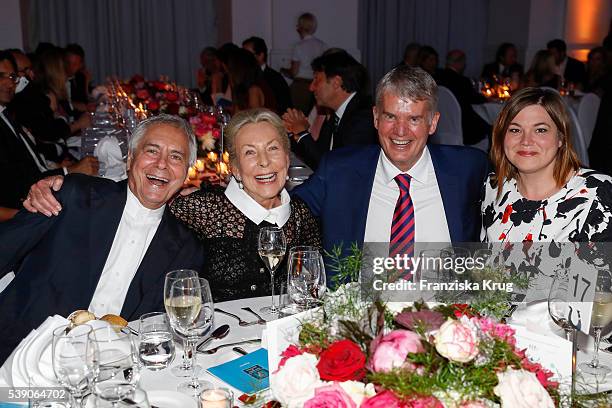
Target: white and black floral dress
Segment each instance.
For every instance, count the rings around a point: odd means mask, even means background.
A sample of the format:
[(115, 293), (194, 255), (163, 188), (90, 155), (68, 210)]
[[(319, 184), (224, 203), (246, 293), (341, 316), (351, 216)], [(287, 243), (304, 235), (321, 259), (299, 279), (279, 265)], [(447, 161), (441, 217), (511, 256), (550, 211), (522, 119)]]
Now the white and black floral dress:
[(486, 242), (585, 242), (589, 241), (600, 242), (612, 242), (612, 178), (608, 176), (589, 169), (579, 169), (577, 173), (554, 195), (544, 200), (535, 201), (524, 198), (518, 190), (516, 180), (505, 181), (499, 200), (497, 197), (497, 185), (489, 174), (485, 187), (485, 193), (482, 205), (483, 226), (480, 238)]

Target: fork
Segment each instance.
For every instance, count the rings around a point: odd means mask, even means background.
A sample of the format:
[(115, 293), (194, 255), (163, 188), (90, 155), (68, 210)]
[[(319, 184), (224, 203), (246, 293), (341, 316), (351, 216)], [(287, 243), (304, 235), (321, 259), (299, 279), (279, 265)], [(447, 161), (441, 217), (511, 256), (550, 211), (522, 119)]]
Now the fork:
[(249, 307), (242, 307), (241, 309), (246, 311), (256, 316), (258, 319), (257, 323), (260, 324), (265, 324), (268, 322), (264, 319), (257, 313)]
[(254, 325), (260, 323), (257, 321), (249, 322), (245, 321), (237, 315), (226, 311), (221, 309), (215, 308), (214, 310), (217, 312), (236, 318), (238, 321), (239, 326), (243, 326), (242, 327)]
[(231, 347), (244, 344), (261, 342), (261, 338), (253, 338), (255, 339), (244, 340), (232, 343), (223, 344), (213, 348), (205, 350), (197, 350), (200, 352), (204, 354), (214, 354), (220, 350), (220, 349), (228, 347)]

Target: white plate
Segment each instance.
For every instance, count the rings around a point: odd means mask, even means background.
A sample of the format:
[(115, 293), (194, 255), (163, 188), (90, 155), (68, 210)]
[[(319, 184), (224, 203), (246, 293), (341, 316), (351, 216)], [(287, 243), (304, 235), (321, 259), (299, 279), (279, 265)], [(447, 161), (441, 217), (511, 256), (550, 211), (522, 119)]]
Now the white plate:
[(196, 408), (197, 406), (195, 399), (176, 391), (159, 390), (157, 391), (147, 391), (147, 395), (149, 400), (150, 405), (154, 405), (160, 408)]

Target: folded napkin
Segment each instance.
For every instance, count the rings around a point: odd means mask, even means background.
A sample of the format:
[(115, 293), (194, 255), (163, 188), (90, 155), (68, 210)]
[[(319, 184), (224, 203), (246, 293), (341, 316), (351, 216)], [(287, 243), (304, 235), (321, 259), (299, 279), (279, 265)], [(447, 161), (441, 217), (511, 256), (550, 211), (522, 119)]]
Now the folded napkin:
[[(0, 369), (0, 385), (12, 387), (49, 387), (58, 386), (52, 364), (52, 349), (53, 331), (60, 326), (68, 324), (68, 320), (61, 316), (55, 315), (46, 319), (39, 327), (31, 331), (26, 338), (22, 340)], [(95, 329), (109, 325), (104, 321), (95, 320), (87, 323)]]
[(106, 136), (100, 140), (99, 140), (94, 150), (94, 154), (98, 159), (100, 163), (100, 167), (104, 170), (102, 176), (116, 181), (120, 181), (127, 178), (126, 170), (126, 166), (123, 160), (121, 149), (118, 141), (115, 136)]
[(544, 335), (556, 335), (558, 329), (550, 317), (548, 310), (548, 302), (546, 300), (536, 302), (523, 304), (519, 306), (512, 316), (509, 322), (514, 325), (522, 326), (532, 332)]

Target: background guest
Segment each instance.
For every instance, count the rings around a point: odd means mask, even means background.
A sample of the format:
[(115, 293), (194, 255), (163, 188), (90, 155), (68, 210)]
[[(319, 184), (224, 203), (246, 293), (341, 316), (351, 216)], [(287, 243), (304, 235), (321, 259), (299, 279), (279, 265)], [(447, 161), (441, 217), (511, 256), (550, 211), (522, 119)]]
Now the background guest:
[(585, 78), (585, 67), (583, 63), (567, 55), (567, 46), (564, 40), (559, 39), (555, 39), (547, 43), (547, 49), (550, 51), (554, 58), (555, 66), (555, 73), (560, 76), (566, 81), (572, 83), (578, 88), (582, 89)]
[(597, 94), (601, 97), (603, 94), (603, 88), (606, 76), (610, 73), (610, 68), (607, 62), (605, 50), (603, 47), (596, 47), (589, 51), (586, 69), (586, 73), (584, 85), (584, 92), (593, 92)]
[(550, 90), (538, 88), (526, 88), (513, 95), (503, 108), (494, 125), (491, 152), (491, 157), (495, 172), (489, 176), (482, 205), (483, 219), (482, 240), (490, 242), (518, 242), (533, 241), (576, 242), (599, 241), (609, 242), (612, 237), (611, 211), (609, 198), (612, 194), (612, 178), (582, 167), (572, 146), (570, 134), (571, 123), (564, 104), (558, 93)]
[(407, 44), (404, 50), (402, 61), (401, 60), (400, 64), (411, 66), (417, 66), (418, 62), (418, 54), (421, 48), (420, 44), (412, 42)]
[(322, 54), (327, 48), (327, 44), (314, 36), (317, 28), (317, 19), (312, 13), (305, 13), (300, 15), (297, 22), (296, 31), (300, 37), (300, 41), (293, 48), (290, 67), (281, 69), (282, 73), (293, 79), (290, 87), (292, 102), (297, 109), (301, 110), (304, 115), (308, 115), (314, 104), (314, 100), (312, 95), (309, 90), (309, 85), (313, 78), (313, 73), (311, 68), (311, 64), (314, 59)]
[(539, 50), (534, 56), (530, 67), (525, 75), (524, 86), (529, 87), (537, 87), (542, 86), (559, 89), (561, 82), (561, 77), (556, 73), (554, 56), (549, 50)]
[(494, 78), (500, 79), (506, 77), (510, 77), (510, 69), (515, 66), (522, 74), (523, 70), (522, 66), (518, 63), (517, 50), (515, 45), (511, 43), (502, 43), (498, 48), (496, 52), (495, 61), (484, 66), (482, 72), (481, 77), (492, 82)]
[(475, 90), (470, 79), (463, 75), (466, 64), (466, 57), (464, 52), (460, 50), (452, 50), (447, 54), (446, 61), (446, 68), (440, 71), (436, 79), (437, 84), (448, 88), (456, 98), (461, 108), (461, 114), (463, 137), (464, 145), (471, 145), (477, 143), (486, 137), (491, 134), (491, 126), (485, 121), (473, 110), (472, 105), (486, 102), (484, 96)]
[(283, 117), (287, 130), (292, 133), (295, 144), (295, 151), (311, 168), (316, 169), (322, 156), (327, 152), (334, 149), (351, 145), (368, 144), (376, 143), (376, 133), (373, 123), (371, 109), (372, 103), (370, 98), (365, 92), (367, 82), (367, 70), (345, 51), (323, 55), (315, 59), (312, 64), (314, 78), (310, 87), (317, 102), (317, 106), (327, 108), (334, 111), (322, 126), (317, 140), (315, 141), (309, 131), (309, 122), (303, 113), (296, 109), (290, 109)]
[(438, 71), (439, 57), (437, 51), (433, 47), (429, 46), (422, 46), (419, 50), (417, 57), (417, 65), (424, 70), (434, 77), (437, 75)]
[(251, 109), (261, 107), (265, 107), (276, 112), (277, 105), (274, 93), (270, 87), (263, 78), (263, 74), (257, 63), (253, 54), (246, 50), (240, 48), (236, 48), (229, 53), (227, 61), (227, 70), (229, 82), (231, 89), (233, 109), (234, 113), (247, 109)]
[(212, 92), (213, 89), (225, 89), (227, 86), (227, 80), (223, 73), (221, 62), (218, 57), (216, 48), (212, 47), (205, 47), (200, 54), (200, 62), (201, 66), (197, 71), (196, 81), (199, 93), (203, 103), (207, 105), (213, 105)]
[(66, 73), (68, 77), (68, 102), (75, 111), (79, 113), (74, 117), (78, 117), (80, 113), (88, 112), (89, 94), (89, 89), (91, 78), (91, 74), (87, 69), (85, 65), (85, 52), (79, 44), (73, 43), (67, 45), (65, 49), (66, 69)]
[(243, 48), (252, 53), (255, 57), (257, 62), (263, 73), (263, 78), (272, 91), (276, 99), (277, 109), (277, 113), (284, 113), (289, 108), (293, 107), (291, 97), (289, 86), (281, 74), (272, 68), (267, 64), (268, 52), (268, 48), (264, 40), (259, 37), (254, 36), (247, 39), (243, 42)]

